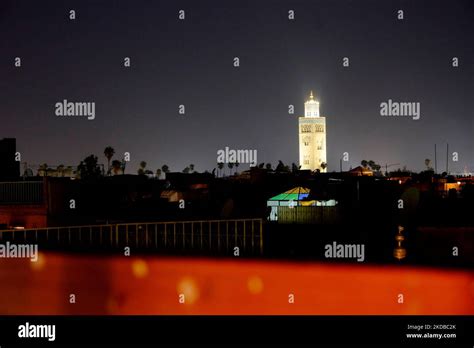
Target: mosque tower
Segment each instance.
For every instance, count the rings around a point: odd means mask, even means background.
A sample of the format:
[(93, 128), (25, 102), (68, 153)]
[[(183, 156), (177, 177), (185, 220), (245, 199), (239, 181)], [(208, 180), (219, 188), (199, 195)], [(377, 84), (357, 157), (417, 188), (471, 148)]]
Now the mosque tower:
[(327, 161), (326, 152), (326, 126), (325, 117), (321, 117), (319, 111), (319, 101), (316, 100), (311, 91), (309, 99), (305, 103), (305, 109), (304, 116), (299, 117), (299, 162), (302, 170), (310, 170), (314, 171), (319, 169), (322, 172), (326, 172)]

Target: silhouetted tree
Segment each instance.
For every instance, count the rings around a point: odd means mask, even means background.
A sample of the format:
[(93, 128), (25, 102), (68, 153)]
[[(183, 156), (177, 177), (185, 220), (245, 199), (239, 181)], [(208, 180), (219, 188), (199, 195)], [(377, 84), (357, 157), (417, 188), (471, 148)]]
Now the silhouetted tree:
[(299, 169), (300, 171), (301, 166), (298, 166), (294, 163), (292, 163), (292, 167), (291, 169), (293, 173), (296, 173)]
[(277, 172), (282, 172), (284, 169), (284, 163), (280, 160), (279, 160), (275, 170)]
[(91, 154), (82, 161), (80, 163), (78, 167), (78, 171), (80, 174), (81, 179), (87, 180), (91, 179), (95, 179), (101, 176), (101, 170), (99, 166), (98, 165), (98, 159), (96, 155)]
[(107, 146), (104, 150), (104, 154), (107, 159), (108, 163), (108, 167), (107, 172), (108, 176), (110, 174), (111, 166), (111, 159), (115, 153), (115, 151), (111, 146)]
[(364, 168), (368, 168), (374, 171), (379, 171), (381, 167), (380, 165), (376, 163), (372, 160), (366, 161), (368, 160), (363, 160), (362, 162), (361, 160), (361, 164)]
[(289, 166), (284, 164), (280, 159), (278, 162), (277, 168), (276, 166), (275, 171), (278, 172), (290, 172), (290, 168)]
[(222, 162), (218, 162), (217, 164), (221, 177), (222, 175), (222, 171), (224, 167), (224, 163)]
[(145, 173), (146, 168), (147, 164), (145, 161), (141, 161), (140, 163), (140, 167), (137, 172), (138, 172), (139, 175), (144, 175)]

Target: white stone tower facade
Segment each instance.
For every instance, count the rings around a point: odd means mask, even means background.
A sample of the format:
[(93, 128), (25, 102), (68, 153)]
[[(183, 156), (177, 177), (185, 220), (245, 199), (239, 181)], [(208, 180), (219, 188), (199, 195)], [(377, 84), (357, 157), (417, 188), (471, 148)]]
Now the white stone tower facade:
[(315, 100), (312, 91), (309, 98), (305, 103), (305, 112), (303, 117), (299, 117), (299, 161), (301, 169), (314, 171), (319, 169), (322, 172), (326, 172), (327, 161), (326, 152), (326, 126), (325, 117), (321, 117), (319, 111), (319, 102)]

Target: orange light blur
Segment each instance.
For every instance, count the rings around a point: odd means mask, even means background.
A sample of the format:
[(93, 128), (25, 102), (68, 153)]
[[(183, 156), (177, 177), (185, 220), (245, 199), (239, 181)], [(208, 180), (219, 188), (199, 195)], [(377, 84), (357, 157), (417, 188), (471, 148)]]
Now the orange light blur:
[[(41, 267), (32, 266), (31, 260), (19, 259), (0, 259), (0, 313), (7, 314), (164, 314), (261, 315), (300, 314), (341, 315), (376, 314), (380, 315), (399, 314), (441, 315), (472, 314), (474, 310), (474, 276), (468, 271), (424, 268), (412, 268), (403, 266), (334, 264), (251, 260), (158, 257), (94, 256), (82, 256), (47, 253), (40, 256)], [(68, 300), (71, 293), (75, 294), (77, 303), (71, 304)], [(179, 294), (184, 294), (186, 299), (184, 303), (179, 302)], [(403, 294), (404, 303), (398, 303), (398, 294)], [(289, 302), (290, 293), (295, 296)]]

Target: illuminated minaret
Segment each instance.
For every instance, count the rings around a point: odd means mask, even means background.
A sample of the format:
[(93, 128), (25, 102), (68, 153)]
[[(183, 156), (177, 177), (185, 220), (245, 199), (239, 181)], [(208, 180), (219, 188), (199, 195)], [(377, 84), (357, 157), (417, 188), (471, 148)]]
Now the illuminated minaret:
[(314, 171), (318, 169), (322, 172), (326, 172), (326, 128), (325, 117), (321, 117), (319, 111), (319, 102), (315, 100), (312, 91), (309, 98), (305, 103), (305, 112), (303, 117), (299, 117), (299, 161), (302, 169), (310, 170)]

